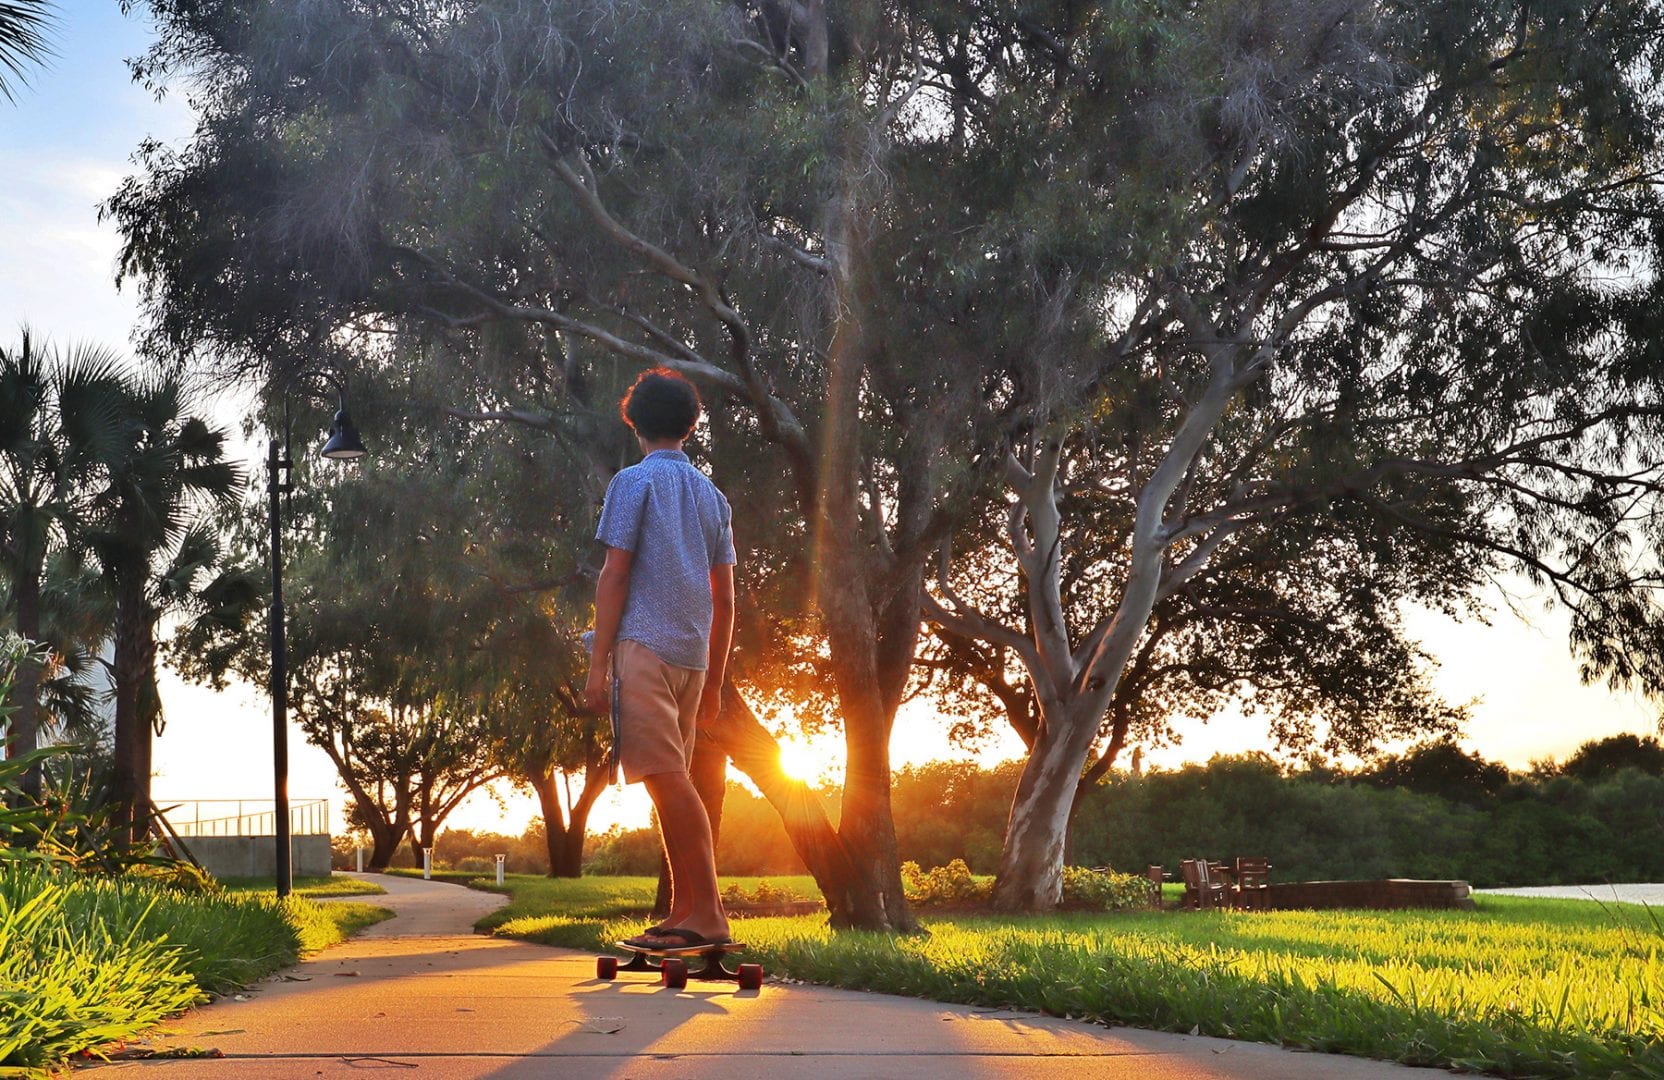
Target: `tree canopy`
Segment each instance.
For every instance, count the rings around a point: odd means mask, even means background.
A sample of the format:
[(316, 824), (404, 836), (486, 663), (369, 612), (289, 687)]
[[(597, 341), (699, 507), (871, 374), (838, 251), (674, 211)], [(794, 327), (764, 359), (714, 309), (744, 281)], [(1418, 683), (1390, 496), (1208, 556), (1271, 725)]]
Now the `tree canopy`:
[[(849, 776), (824, 889), (837, 924), (912, 928), (897, 870), (888, 744), (914, 672), (922, 616), (1019, 661), (1040, 722), (1011, 819), (997, 898), (1015, 908), (1055, 904), (1065, 828), (1078, 782), (1139, 659), (1229, 642), (1231, 676), (1190, 663), (1191, 687), (1237, 685), (1297, 649), (1313, 655), (1285, 691), (1341, 715), (1374, 694), (1389, 702), (1329, 730), (1363, 742), (1378, 725), (1443, 723), (1393, 615), (1404, 596), (1459, 610), (1492, 573), (1519, 567), (1567, 606), (1588, 675), (1664, 691), (1654, 543), (1660, 408), (1658, 95), (1664, 14), (1656, 0), (1471, 0), (1433, 8), (1366, 0), (1105, 4), (667, 2), (261, 3), (153, 0), (162, 40), (135, 70), (151, 82), (189, 80), (204, 119), (184, 151), (153, 145), (107, 209), (123, 231), (122, 275), (138, 281), (154, 356), (195, 358), (223, 374), (282, 372), (322, 345), (368, 354), (387, 334), (436, 343), (424, 362), (480, 374), (452, 416), (546, 431), (569, 452), (573, 482), (590, 483), (621, 463), (607, 396), (637, 367), (662, 363), (702, 382), (711, 405), (709, 460), (720, 486), (746, 495), (741, 568), (759, 566), (758, 644), (741, 670), (766, 692), (799, 685), (826, 703), (845, 733)], [(1015, 591), (1015, 605), (971, 595), (991, 567)], [(1269, 598), (1293, 618), (1233, 622), (1227, 613)], [(723, 720), (742, 728), (751, 712), (739, 701)]]

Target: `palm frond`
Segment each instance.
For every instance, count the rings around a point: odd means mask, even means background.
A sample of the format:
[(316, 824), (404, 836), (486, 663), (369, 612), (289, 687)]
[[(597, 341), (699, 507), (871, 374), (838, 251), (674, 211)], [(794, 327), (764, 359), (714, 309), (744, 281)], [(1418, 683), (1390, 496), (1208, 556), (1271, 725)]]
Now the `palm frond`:
[(55, 21), (47, 0), (0, 0), (0, 94), (9, 102), (15, 101), (12, 88), (13, 80), (21, 81), (26, 78), (30, 67), (44, 63), (46, 59), (54, 54), (49, 35)]

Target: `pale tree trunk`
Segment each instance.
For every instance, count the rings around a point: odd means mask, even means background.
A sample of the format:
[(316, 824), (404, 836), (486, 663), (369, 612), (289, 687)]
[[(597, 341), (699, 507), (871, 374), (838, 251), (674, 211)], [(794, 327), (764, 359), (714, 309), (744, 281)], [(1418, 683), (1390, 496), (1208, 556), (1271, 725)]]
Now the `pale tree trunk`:
[(1086, 764), (1109, 706), (1164, 589), (1198, 571), (1230, 528), (1224, 527), (1198, 545), (1180, 567), (1169, 568), (1166, 560), (1177, 531), (1167, 517), (1176, 492), (1241, 384), (1227, 350), (1213, 353), (1209, 382), (1181, 423), (1173, 441), (1137, 497), (1128, 572), (1115, 612), (1072, 650), (1061, 596), (1062, 526), (1057, 494), (1062, 442), (1055, 438), (1038, 447), (1027, 465), (1012, 456), (1007, 463), (1007, 480), (1017, 496), (1006, 532), (1026, 579), (1030, 635), (1020, 634), (965, 605), (947, 584), (945, 560), (940, 584), (948, 605), (931, 601), (932, 617), (953, 629), (1008, 646), (1020, 657), (1034, 687), (1042, 721), (1014, 796), (993, 897), (996, 910), (1041, 911), (1053, 909), (1061, 899), (1061, 877), (1069, 823)]
[(1066, 709), (1059, 709), (1042, 728), (1023, 770), (1009, 816), (993, 904), (1001, 910), (1043, 911), (1056, 907), (1061, 899), (1062, 869), (1080, 769), (1096, 735), (1096, 717), (1072, 717)]

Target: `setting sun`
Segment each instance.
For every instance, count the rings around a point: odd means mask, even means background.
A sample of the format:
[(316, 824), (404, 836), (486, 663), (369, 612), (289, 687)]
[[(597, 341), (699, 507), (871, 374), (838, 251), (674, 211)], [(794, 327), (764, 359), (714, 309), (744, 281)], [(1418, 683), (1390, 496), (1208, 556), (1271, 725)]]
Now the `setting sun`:
[(814, 782), (821, 779), (828, 763), (823, 755), (807, 744), (796, 739), (789, 738), (780, 740), (780, 765), (783, 772), (791, 778), (808, 782)]

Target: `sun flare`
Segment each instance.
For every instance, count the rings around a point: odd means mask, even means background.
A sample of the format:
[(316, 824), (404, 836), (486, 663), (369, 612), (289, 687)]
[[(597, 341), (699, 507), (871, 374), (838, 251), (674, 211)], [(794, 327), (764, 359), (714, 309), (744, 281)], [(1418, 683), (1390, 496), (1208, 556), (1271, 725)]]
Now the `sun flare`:
[(780, 741), (780, 769), (788, 776), (799, 781), (812, 782), (818, 780), (825, 768), (826, 763), (818, 752), (806, 744), (794, 739), (784, 739)]

